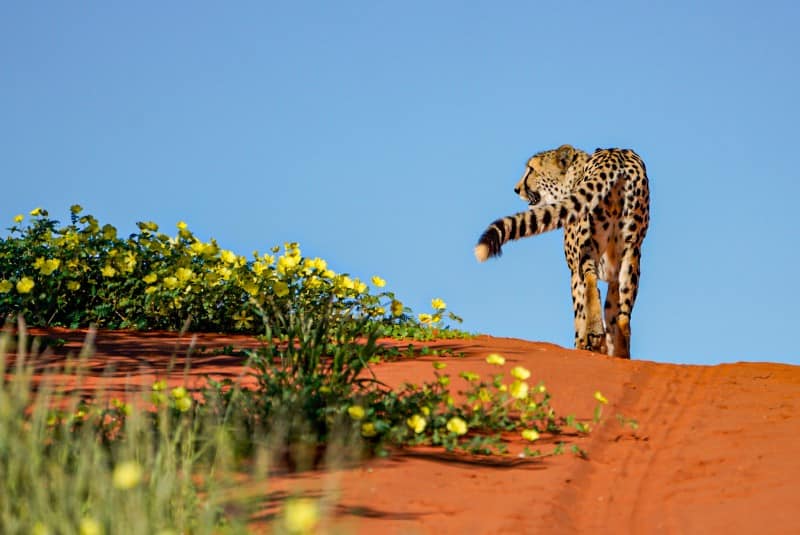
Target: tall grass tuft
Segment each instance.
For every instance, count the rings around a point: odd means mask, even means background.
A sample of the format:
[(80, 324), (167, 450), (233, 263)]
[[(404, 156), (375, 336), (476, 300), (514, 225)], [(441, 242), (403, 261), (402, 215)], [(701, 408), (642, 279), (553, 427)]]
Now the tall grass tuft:
[[(5, 534), (90, 533), (122, 534), (215, 533), (224, 525), (227, 533), (246, 533), (247, 510), (242, 510), (240, 516), (223, 515), (224, 495), (231, 482), (226, 480), (233, 472), (233, 444), (226, 435), (217, 431), (225, 428), (224, 416), (217, 411), (201, 411), (196, 404), (184, 412), (166, 404), (156, 412), (148, 412), (120, 401), (85, 400), (76, 392), (64, 392), (47, 376), (37, 385), (32, 379), (37, 358), (36, 342), (30, 354), (26, 352), (28, 334), (21, 323), (16, 338), (7, 329), (0, 338), (0, 532)], [(9, 350), (12, 344), (17, 347), (14, 355)]]

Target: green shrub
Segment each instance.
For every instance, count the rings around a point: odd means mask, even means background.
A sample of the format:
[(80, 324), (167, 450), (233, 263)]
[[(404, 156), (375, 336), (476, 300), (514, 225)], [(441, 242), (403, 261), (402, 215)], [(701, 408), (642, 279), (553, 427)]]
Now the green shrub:
[(74, 204), (69, 225), (62, 226), (40, 207), (32, 211), (27, 225), (22, 215), (17, 216), (8, 237), (0, 240), (0, 315), (22, 315), (30, 325), (44, 326), (123, 328), (179, 330), (190, 319), (190, 328), (197, 331), (263, 333), (263, 320), (272, 326), (273, 334), (281, 335), (280, 328), (300, 308), (311, 322), (319, 314), (365, 318), (381, 326), (385, 335), (425, 338), (464, 335), (442, 325), (445, 318), (460, 322), (460, 318), (445, 310), (443, 301), (434, 298), (434, 314), (420, 314), (421, 322), (391, 292), (382, 290), (386, 281), (372, 276), (372, 288), (360, 280), (331, 270), (323, 259), (302, 257), (298, 243), (285, 243), (282, 255), (276, 246), (267, 255), (254, 251), (250, 260), (220, 247), (214, 239), (204, 243), (179, 221), (177, 235), (167, 236), (154, 222), (138, 222), (139, 232), (122, 239), (113, 225), (99, 223), (92, 215), (81, 215), (83, 208)]

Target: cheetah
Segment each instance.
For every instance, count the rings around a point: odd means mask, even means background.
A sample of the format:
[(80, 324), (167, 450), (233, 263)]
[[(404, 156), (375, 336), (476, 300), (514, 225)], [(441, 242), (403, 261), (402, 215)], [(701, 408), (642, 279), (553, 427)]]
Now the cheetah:
[[(564, 244), (566, 260), (570, 269), (574, 317), (576, 348), (630, 359), (630, 318), (638, 290), (641, 248), (649, 223), (649, 186), (644, 161), (630, 149), (598, 149), (591, 155), (567, 144), (559, 148), (538, 153), (528, 160), (526, 171), (513, 191), (529, 204), (529, 210), (495, 220), (481, 236), (474, 251), (477, 259), (482, 262), (491, 257), (500, 255), (502, 245), (510, 241), (564, 227)], [(608, 282), (607, 298), (601, 315), (600, 293), (597, 284), (598, 279)]]

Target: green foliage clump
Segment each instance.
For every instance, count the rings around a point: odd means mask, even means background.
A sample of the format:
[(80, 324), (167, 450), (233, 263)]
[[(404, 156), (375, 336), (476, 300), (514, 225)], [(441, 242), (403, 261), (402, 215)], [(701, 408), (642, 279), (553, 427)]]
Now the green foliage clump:
[(179, 221), (176, 236), (166, 235), (154, 222), (138, 222), (139, 231), (123, 239), (112, 224), (101, 225), (92, 215), (82, 215), (83, 208), (74, 204), (69, 225), (62, 226), (40, 207), (32, 211), (27, 225), (23, 215), (16, 216), (8, 237), (0, 240), (0, 316), (16, 314), (35, 326), (57, 326), (180, 330), (189, 319), (191, 329), (196, 331), (262, 333), (264, 321), (278, 327), (283, 319), (302, 307), (310, 320), (314, 313), (363, 317), (382, 326), (382, 334), (422, 339), (464, 335), (443, 325), (444, 318), (460, 322), (460, 318), (446, 311), (443, 301), (434, 298), (434, 313), (414, 317), (393, 292), (382, 290), (386, 283), (379, 276), (371, 277), (372, 288), (363, 281), (331, 270), (323, 259), (303, 257), (297, 243), (285, 243), (282, 254), (277, 246), (265, 255), (255, 251), (250, 259), (220, 247), (214, 239), (204, 243)]

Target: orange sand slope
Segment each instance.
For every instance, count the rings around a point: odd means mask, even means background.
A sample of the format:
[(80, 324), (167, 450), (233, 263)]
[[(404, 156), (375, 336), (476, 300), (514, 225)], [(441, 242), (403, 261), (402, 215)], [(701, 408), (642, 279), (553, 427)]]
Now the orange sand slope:
[[(767, 363), (741, 363), (712, 366), (667, 365), (644, 361), (626, 361), (542, 343), (482, 336), (472, 340), (445, 341), (427, 345), (465, 353), (465, 358), (447, 357), (449, 372), (472, 371), (487, 375), (497, 372), (483, 361), (488, 352), (501, 352), (510, 364), (529, 367), (534, 381), (543, 380), (552, 394), (555, 410), (588, 419), (595, 404), (592, 394), (599, 389), (609, 400), (604, 424), (587, 437), (567, 437), (589, 453), (588, 461), (569, 455), (524, 460), (514, 455), (523, 445), (512, 438), (508, 457), (472, 457), (415, 449), (335, 472), (277, 476), (264, 483), (265, 508), (262, 520), (271, 518), (273, 498), (289, 492), (328, 496), (334, 531), (369, 533), (633, 533), (800, 533), (800, 474), (798, 401), (800, 397), (800, 367)], [(191, 334), (99, 332), (90, 377), (81, 388), (104, 388), (112, 395), (138, 385), (147, 389), (157, 377), (164, 377), (171, 356), (178, 358), (169, 383), (182, 383)], [(431, 356), (375, 365), (378, 378), (391, 385), (432, 379)], [(241, 358), (208, 351), (193, 354), (190, 383), (204, 375), (239, 376)], [(63, 361), (63, 355), (78, 348), (85, 332), (52, 329), (33, 332), (69, 340), (65, 347), (40, 360), (40, 372)], [(196, 347), (240, 349), (259, 346), (254, 338), (203, 334), (195, 338)], [(640, 423), (636, 431), (622, 426), (614, 416), (619, 413)], [(109, 363), (116, 370), (100, 378)]]

